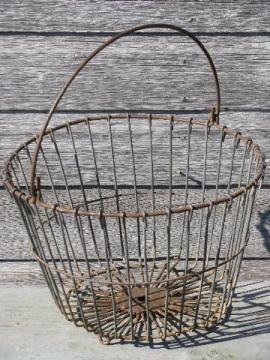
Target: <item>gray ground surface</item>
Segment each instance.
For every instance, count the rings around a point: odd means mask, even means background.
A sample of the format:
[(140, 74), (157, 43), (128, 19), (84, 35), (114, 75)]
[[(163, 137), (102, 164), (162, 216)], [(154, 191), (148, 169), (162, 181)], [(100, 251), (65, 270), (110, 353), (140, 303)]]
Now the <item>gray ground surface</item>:
[(155, 343), (150, 346), (144, 343), (126, 344), (117, 343), (107, 346), (101, 345), (97, 340), (96, 336), (67, 322), (57, 310), (50, 297), (48, 290), (42, 286), (27, 286), (7, 287), (0, 292), (0, 303), (6, 305), (0, 313), (0, 359), (7, 360), (57, 360), (90, 359), (94, 354), (95, 360), (104, 359), (159, 359), (201, 359), (205, 360), (238, 359), (249, 359), (264, 360), (269, 358), (270, 346), (270, 308), (269, 304), (270, 296), (270, 281), (254, 281), (240, 282), (234, 299), (232, 312), (229, 318), (210, 333), (202, 331), (181, 336), (177, 339), (171, 339), (166, 343)]

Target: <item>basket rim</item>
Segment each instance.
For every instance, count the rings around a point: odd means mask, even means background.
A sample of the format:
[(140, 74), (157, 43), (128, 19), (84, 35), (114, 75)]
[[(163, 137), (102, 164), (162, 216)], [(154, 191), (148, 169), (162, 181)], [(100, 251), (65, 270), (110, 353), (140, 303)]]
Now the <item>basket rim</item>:
[(71, 125), (75, 125), (84, 122), (102, 120), (113, 119), (126, 120), (128, 116), (137, 120), (142, 120), (149, 119), (150, 115), (152, 120), (162, 120), (169, 121), (173, 118), (173, 122), (188, 123), (198, 125), (213, 127), (224, 131), (224, 134), (233, 137), (247, 145), (249, 149), (253, 151), (259, 161), (258, 165), (258, 169), (254, 178), (246, 185), (241, 187), (236, 191), (229, 193), (225, 196), (212, 200), (201, 203), (188, 204), (183, 206), (173, 207), (169, 209), (165, 208), (153, 211), (146, 211), (132, 212), (128, 211), (114, 212), (99, 212), (88, 210), (80, 210), (78, 207), (72, 208), (42, 201), (37, 197), (31, 195), (27, 195), (16, 187), (14, 183), (9, 169), (11, 162), (18, 153), (28, 145), (34, 142), (38, 139), (39, 135), (35, 135), (15, 149), (4, 164), (4, 168), (2, 173), (4, 185), (11, 196), (16, 196), (17, 200), (22, 200), (28, 204), (30, 204), (64, 214), (75, 214), (80, 216), (105, 217), (120, 218), (124, 217), (135, 218), (140, 218), (165, 215), (180, 213), (207, 208), (224, 203), (231, 203), (234, 199), (253, 188), (254, 190), (263, 179), (266, 166), (265, 157), (258, 144), (254, 143), (250, 137), (243, 135), (239, 132), (219, 123), (213, 123), (209, 120), (205, 120), (195, 119), (192, 117), (185, 119), (177, 115), (141, 114), (134, 113), (130, 114), (116, 114), (87, 116), (70, 121), (67, 121), (53, 127), (47, 129), (44, 136), (50, 133)]

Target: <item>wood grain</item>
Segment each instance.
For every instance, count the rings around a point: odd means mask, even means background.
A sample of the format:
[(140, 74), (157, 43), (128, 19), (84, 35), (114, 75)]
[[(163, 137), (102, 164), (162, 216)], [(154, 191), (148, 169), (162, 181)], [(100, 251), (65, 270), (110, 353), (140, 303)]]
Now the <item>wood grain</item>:
[(158, 3), (151, 1), (78, 1), (66, 0), (45, 2), (40, 0), (34, 2), (30, 0), (3, 0), (0, 5), (0, 31), (47, 32), (105, 32), (118, 31), (127, 27), (146, 22), (163, 22), (174, 23), (196, 32), (262, 32), (269, 31), (269, 21), (270, 13), (269, 2), (263, 0), (251, 2), (246, 0), (236, 1), (212, 1), (208, 0), (200, 1), (158, 1)]
[[(164, 22), (176, 24), (196, 33), (212, 55), (220, 77), (222, 101), (222, 123), (249, 135), (260, 144), (267, 157), (270, 156), (270, 106), (268, 86), (270, 71), (270, 29), (269, 25), (270, 11), (269, 2), (261, 0), (254, 2), (242, 0), (237, 2), (217, 1), (124, 1), (55, 1), (5, 0), (0, 2), (0, 44), (1, 48), (0, 65), (1, 86), (0, 119), (0, 170), (8, 154), (19, 144), (38, 132), (57, 93), (63, 85), (65, 80), (82, 60), (103, 41), (114, 33), (139, 23)], [(186, 112), (201, 117), (200, 111), (206, 112), (215, 100), (213, 82), (207, 63), (200, 52), (187, 38), (170, 35), (156, 32), (125, 38), (96, 59), (91, 67), (87, 68), (75, 82), (59, 108), (68, 113), (55, 116), (55, 123), (79, 117), (85, 113), (112, 110), (145, 110)], [(31, 259), (30, 246), (16, 207), (0, 187), (0, 284), (5, 285), (43, 284), (43, 279), (37, 264), (29, 262), (22, 263), (15, 260)], [(268, 258), (270, 250), (269, 189), (264, 189), (259, 192), (255, 208), (255, 213), (251, 228), (251, 237), (245, 256)], [(267, 261), (244, 261), (242, 269), (242, 279), (268, 279), (270, 274)], [(269, 185), (270, 176), (268, 170), (264, 184)], [(8, 258), (15, 262), (5, 262)]]
[[(13, 201), (9, 197), (6, 192), (2, 190), (0, 193), (0, 217), (1, 223), (0, 262), (9, 259), (16, 260), (31, 259), (32, 257), (27, 235), (25, 230), (18, 210)], [(258, 193), (255, 205), (250, 231), (251, 231), (249, 243), (245, 253), (245, 257), (270, 258), (270, 228), (269, 193), (269, 189), (261, 189)]]
[[(44, 121), (46, 120), (46, 114), (34, 113), (24, 114), (20, 114), (0, 114), (0, 140), (1, 144), (0, 151), (0, 168), (2, 167), (4, 162), (13, 151), (21, 144), (34, 135), (38, 134)], [(221, 123), (229, 127), (241, 132), (246, 135), (251, 137), (253, 141), (258, 143), (265, 154), (267, 159), (270, 157), (270, 120), (269, 122), (270, 113), (248, 112), (234, 112), (222, 112), (220, 118)], [(76, 113), (70, 114), (57, 114), (53, 117), (51, 126), (62, 123), (68, 120), (76, 119), (85, 116), (84, 114)], [(208, 116), (202, 113), (195, 114), (191, 112), (190, 114), (182, 115), (185, 117), (192, 116), (204, 119)], [(270, 179), (267, 171), (265, 180), (265, 184), (269, 183)]]
[[(75, 80), (60, 104), (60, 109), (93, 111), (113, 109), (122, 110), (130, 109), (137, 110), (147, 109), (156, 110), (209, 110), (215, 102), (214, 83), (207, 61), (194, 43), (184, 37), (174, 37), (156, 36), (154, 37), (128, 37), (114, 44), (98, 55), (91, 65), (87, 66)], [(47, 111), (67, 78), (81, 61), (105, 39), (96, 36), (91, 38), (68, 36), (61, 37), (13, 36), (7, 38), (2, 36), (0, 40), (1, 53), (0, 64), (2, 82), (0, 110), (3, 112), (12, 110), (29, 111), (34, 110)], [(202, 36), (200, 38), (212, 55), (218, 71), (221, 87), (222, 109), (261, 110), (270, 110), (270, 104), (266, 79), (270, 76), (270, 60), (269, 56), (270, 40), (266, 37), (251, 37), (220, 36), (216, 38)]]

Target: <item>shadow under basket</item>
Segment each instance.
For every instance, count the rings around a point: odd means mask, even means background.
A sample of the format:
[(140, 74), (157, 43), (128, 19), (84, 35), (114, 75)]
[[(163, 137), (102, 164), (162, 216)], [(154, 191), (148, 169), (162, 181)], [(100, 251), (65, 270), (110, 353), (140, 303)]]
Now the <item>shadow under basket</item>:
[[(14, 152), (7, 162), (4, 173), (5, 186), (17, 203), (33, 249), (33, 254), (38, 261), (55, 302), (67, 319), (97, 334), (102, 343), (109, 343), (112, 339), (141, 340), (164, 339), (198, 328), (210, 328), (223, 318), (230, 305), (238, 277), (245, 248), (249, 238), (249, 226), (257, 187), (264, 175), (265, 161), (260, 149), (250, 138), (219, 124), (220, 97), (216, 72), (210, 56), (198, 39), (186, 31), (172, 25), (156, 24), (136, 27), (119, 34), (100, 47), (81, 64), (59, 95), (39, 136), (31, 138)], [(76, 119), (48, 129), (48, 124), (58, 104), (72, 81), (84, 66), (104, 48), (121, 37), (135, 31), (156, 27), (168, 28), (186, 34), (196, 42), (206, 55), (215, 78), (217, 91), (217, 103), (206, 120), (182, 117), (178, 115), (138, 114), (112, 114)]]

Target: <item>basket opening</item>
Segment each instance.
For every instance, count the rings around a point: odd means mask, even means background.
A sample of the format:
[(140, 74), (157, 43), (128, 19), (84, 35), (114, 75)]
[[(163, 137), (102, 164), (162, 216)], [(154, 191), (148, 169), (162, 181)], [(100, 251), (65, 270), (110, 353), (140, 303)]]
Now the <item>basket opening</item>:
[[(67, 123), (46, 134), (38, 160), (37, 174), (40, 178), (40, 192), (43, 203), (56, 204), (63, 208), (106, 213), (135, 212), (151, 212), (180, 207), (190, 204), (199, 204), (225, 196), (248, 184), (256, 173), (258, 162), (254, 153), (248, 149), (246, 144), (225, 131), (221, 126), (206, 127), (206, 121), (183, 119), (178, 116), (131, 116), (111, 115), (111, 117), (94, 117)], [(12, 173), (14, 181), (25, 192), (29, 192), (29, 181), (32, 155), (36, 143), (32, 141), (18, 152), (12, 163)]]

